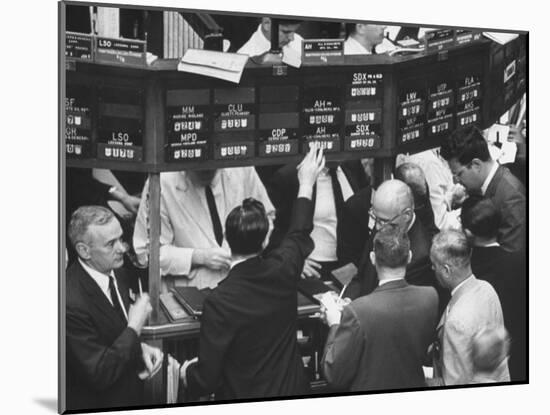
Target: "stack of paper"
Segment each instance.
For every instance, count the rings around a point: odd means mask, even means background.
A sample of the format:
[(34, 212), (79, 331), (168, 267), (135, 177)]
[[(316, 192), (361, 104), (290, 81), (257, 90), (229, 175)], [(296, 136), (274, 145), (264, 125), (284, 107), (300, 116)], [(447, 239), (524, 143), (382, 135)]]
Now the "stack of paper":
[(172, 357), (173, 356), (168, 355), (168, 363), (166, 385), (167, 394), (166, 399), (166, 403), (169, 404), (177, 403), (178, 401), (179, 380), (180, 376), (180, 365), (178, 361)]
[(489, 39), (494, 41), (502, 45), (503, 45), (517, 38), (519, 35), (515, 33), (491, 32), (483, 32), (483, 35)]
[(221, 79), (236, 83), (239, 83), (245, 66), (248, 59), (248, 55), (197, 49), (188, 49), (184, 56), (180, 59), (177, 70)]

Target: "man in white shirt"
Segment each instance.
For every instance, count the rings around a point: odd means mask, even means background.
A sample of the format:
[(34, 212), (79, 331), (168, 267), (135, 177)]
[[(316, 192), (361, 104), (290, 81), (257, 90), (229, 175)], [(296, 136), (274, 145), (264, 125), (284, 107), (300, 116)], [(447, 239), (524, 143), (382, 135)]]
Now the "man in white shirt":
[[(316, 247), (306, 260), (302, 276), (329, 279), (331, 271), (349, 263), (358, 261), (368, 236), (367, 222), (361, 223), (370, 206), (371, 191), (366, 174), (360, 162), (356, 160), (338, 164), (331, 163), (318, 175), (313, 198), (314, 206), (313, 229), (311, 235)], [(269, 182), (270, 194), (277, 209), (277, 217), (271, 241), (272, 246), (277, 246), (284, 237), (289, 227), (292, 209), (292, 203), (298, 190), (298, 184), (295, 172), (297, 167), (293, 164), (284, 166), (274, 173)]]
[[(240, 205), (245, 198), (252, 197), (262, 202), (269, 217), (273, 219), (274, 209), (265, 189), (253, 167), (242, 167), (213, 170), (170, 172), (161, 173), (161, 196), (160, 209), (161, 215), (160, 264), (162, 277), (162, 292), (174, 286), (195, 286), (200, 289), (208, 287), (213, 288), (226, 276), (230, 265), (230, 251), (224, 236), (223, 225), (228, 214), (236, 206)], [(149, 247), (147, 233), (148, 211), (148, 181), (144, 189), (134, 231), (134, 248), (139, 262), (143, 265), (148, 263)]]
[[(439, 322), (437, 330), (438, 340), (432, 349), (435, 353), (434, 358), (434, 376), (442, 378), (444, 385), (469, 384), (474, 383), (478, 373), (471, 353), (475, 338), (479, 333), (488, 329), (504, 330), (504, 322), (502, 310), (497, 293), (488, 282), (477, 279), (472, 273), (470, 259), (471, 251), (466, 237), (462, 232), (451, 230), (441, 232), (435, 236), (432, 244), (430, 256), (437, 279), (440, 285), (451, 292), (451, 299)], [(494, 381), (501, 382), (510, 381), (508, 365), (504, 359), (489, 375)]]
[[(250, 38), (236, 53), (245, 54), (251, 56), (257, 56), (263, 54), (271, 49), (271, 19), (267, 17), (263, 17), (257, 29)], [(288, 19), (279, 19), (279, 46), (282, 50), (284, 54), (288, 49), (292, 49), (293, 53), (301, 55), (301, 46), (303, 38), (295, 32), (299, 29), (301, 21)]]
[(460, 229), (460, 209), (453, 209), (455, 205), (462, 201), (465, 195), (464, 188), (460, 185), (454, 183), (452, 174), (447, 162), (441, 157), (439, 148), (434, 148), (418, 153), (397, 158), (397, 167), (404, 162), (414, 163), (422, 169), (428, 185), (430, 197), (430, 201), (434, 216), (434, 221), (436, 226), (439, 230), (454, 229)]
[(379, 25), (354, 23), (346, 24), (346, 31), (349, 35), (344, 43), (344, 55), (357, 55), (377, 53), (375, 49), (377, 46), (382, 44), (384, 40), (384, 32), (387, 26), (383, 25)]

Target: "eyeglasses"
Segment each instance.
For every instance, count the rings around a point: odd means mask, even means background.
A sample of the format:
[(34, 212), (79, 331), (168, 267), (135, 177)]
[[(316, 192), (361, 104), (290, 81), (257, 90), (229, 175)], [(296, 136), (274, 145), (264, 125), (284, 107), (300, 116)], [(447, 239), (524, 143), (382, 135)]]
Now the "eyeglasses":
[(373, 208), (371, 207), (368, 212), (370, 219), (374, 221), (375, 225), (378, 224), (382, 227), (388, 225), (388, 224), (392, 224), (398, 219), (405, 214), (411, 211), (411, 208), (407, 208), (397, 215), (390, 219), (386, 219), (378, 217), (375, 213)]

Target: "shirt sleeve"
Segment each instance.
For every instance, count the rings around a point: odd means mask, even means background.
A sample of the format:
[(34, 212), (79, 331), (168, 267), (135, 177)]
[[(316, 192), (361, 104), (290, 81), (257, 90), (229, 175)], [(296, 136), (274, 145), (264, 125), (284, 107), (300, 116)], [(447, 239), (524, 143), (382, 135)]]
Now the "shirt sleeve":
[(356, 375), (357, 370), (362, 352), (365, 346), (365, 336), (361, 328), (358, 320), (353, 310), (352, 306), (346, 306), (343, 311), (340, 324), (331, 326), (328, 335), (323, 357), (322, 364), (325, 377), (330, 385), (339, 389), (348, 389)]
[[(193, 252), (192, 248), (177, 247), (173, 245), (174, 237), (174, 233), (166, 207), (166, 204), (161, 193), (160, 212), (161, 225), (160, 246), (160, 266), (162, 275), (189, 275), (191, 268), (191, 261)], [(147, 201), (149, 188), (149, 179), (145, 185), (137, 215), (134, 231), (133, 239), (134, 247), (139, 263), (145, 266), (148, 262), (149, 252), (149, 242), (147, 233), (148, 213)]]
[(452, 229), (460, 229), (460, 223), (459, 219), (460, 211), (451, 211), (452, 193), (452, 187), (445, 176), (441, 166), (434, 162), (422, 167), (430, 190), (430, 201), (434, 215), (434, 221), (437, 228), (441, 230)]

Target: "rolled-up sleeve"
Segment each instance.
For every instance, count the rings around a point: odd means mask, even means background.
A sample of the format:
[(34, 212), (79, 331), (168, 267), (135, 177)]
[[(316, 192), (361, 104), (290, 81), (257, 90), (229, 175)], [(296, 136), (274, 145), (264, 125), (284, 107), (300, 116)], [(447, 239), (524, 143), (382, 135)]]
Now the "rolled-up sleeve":
[[(185, 275), (189, 277), (191, 271), (193, 248), (181, 247), (174, 246), (174, 232), (166, 206), (165, 196), (161, 193), (160, 214), (161, 223), (160, 246), (160, 266), (162, 275)], [(147, 181), (143, 191), (134, 229), (133, 242), (138, 261), (142, 265), (147, 265), (150, 246), (149, 242), (147, 225), (148, 221), (148, 199), (149, 181)]]

